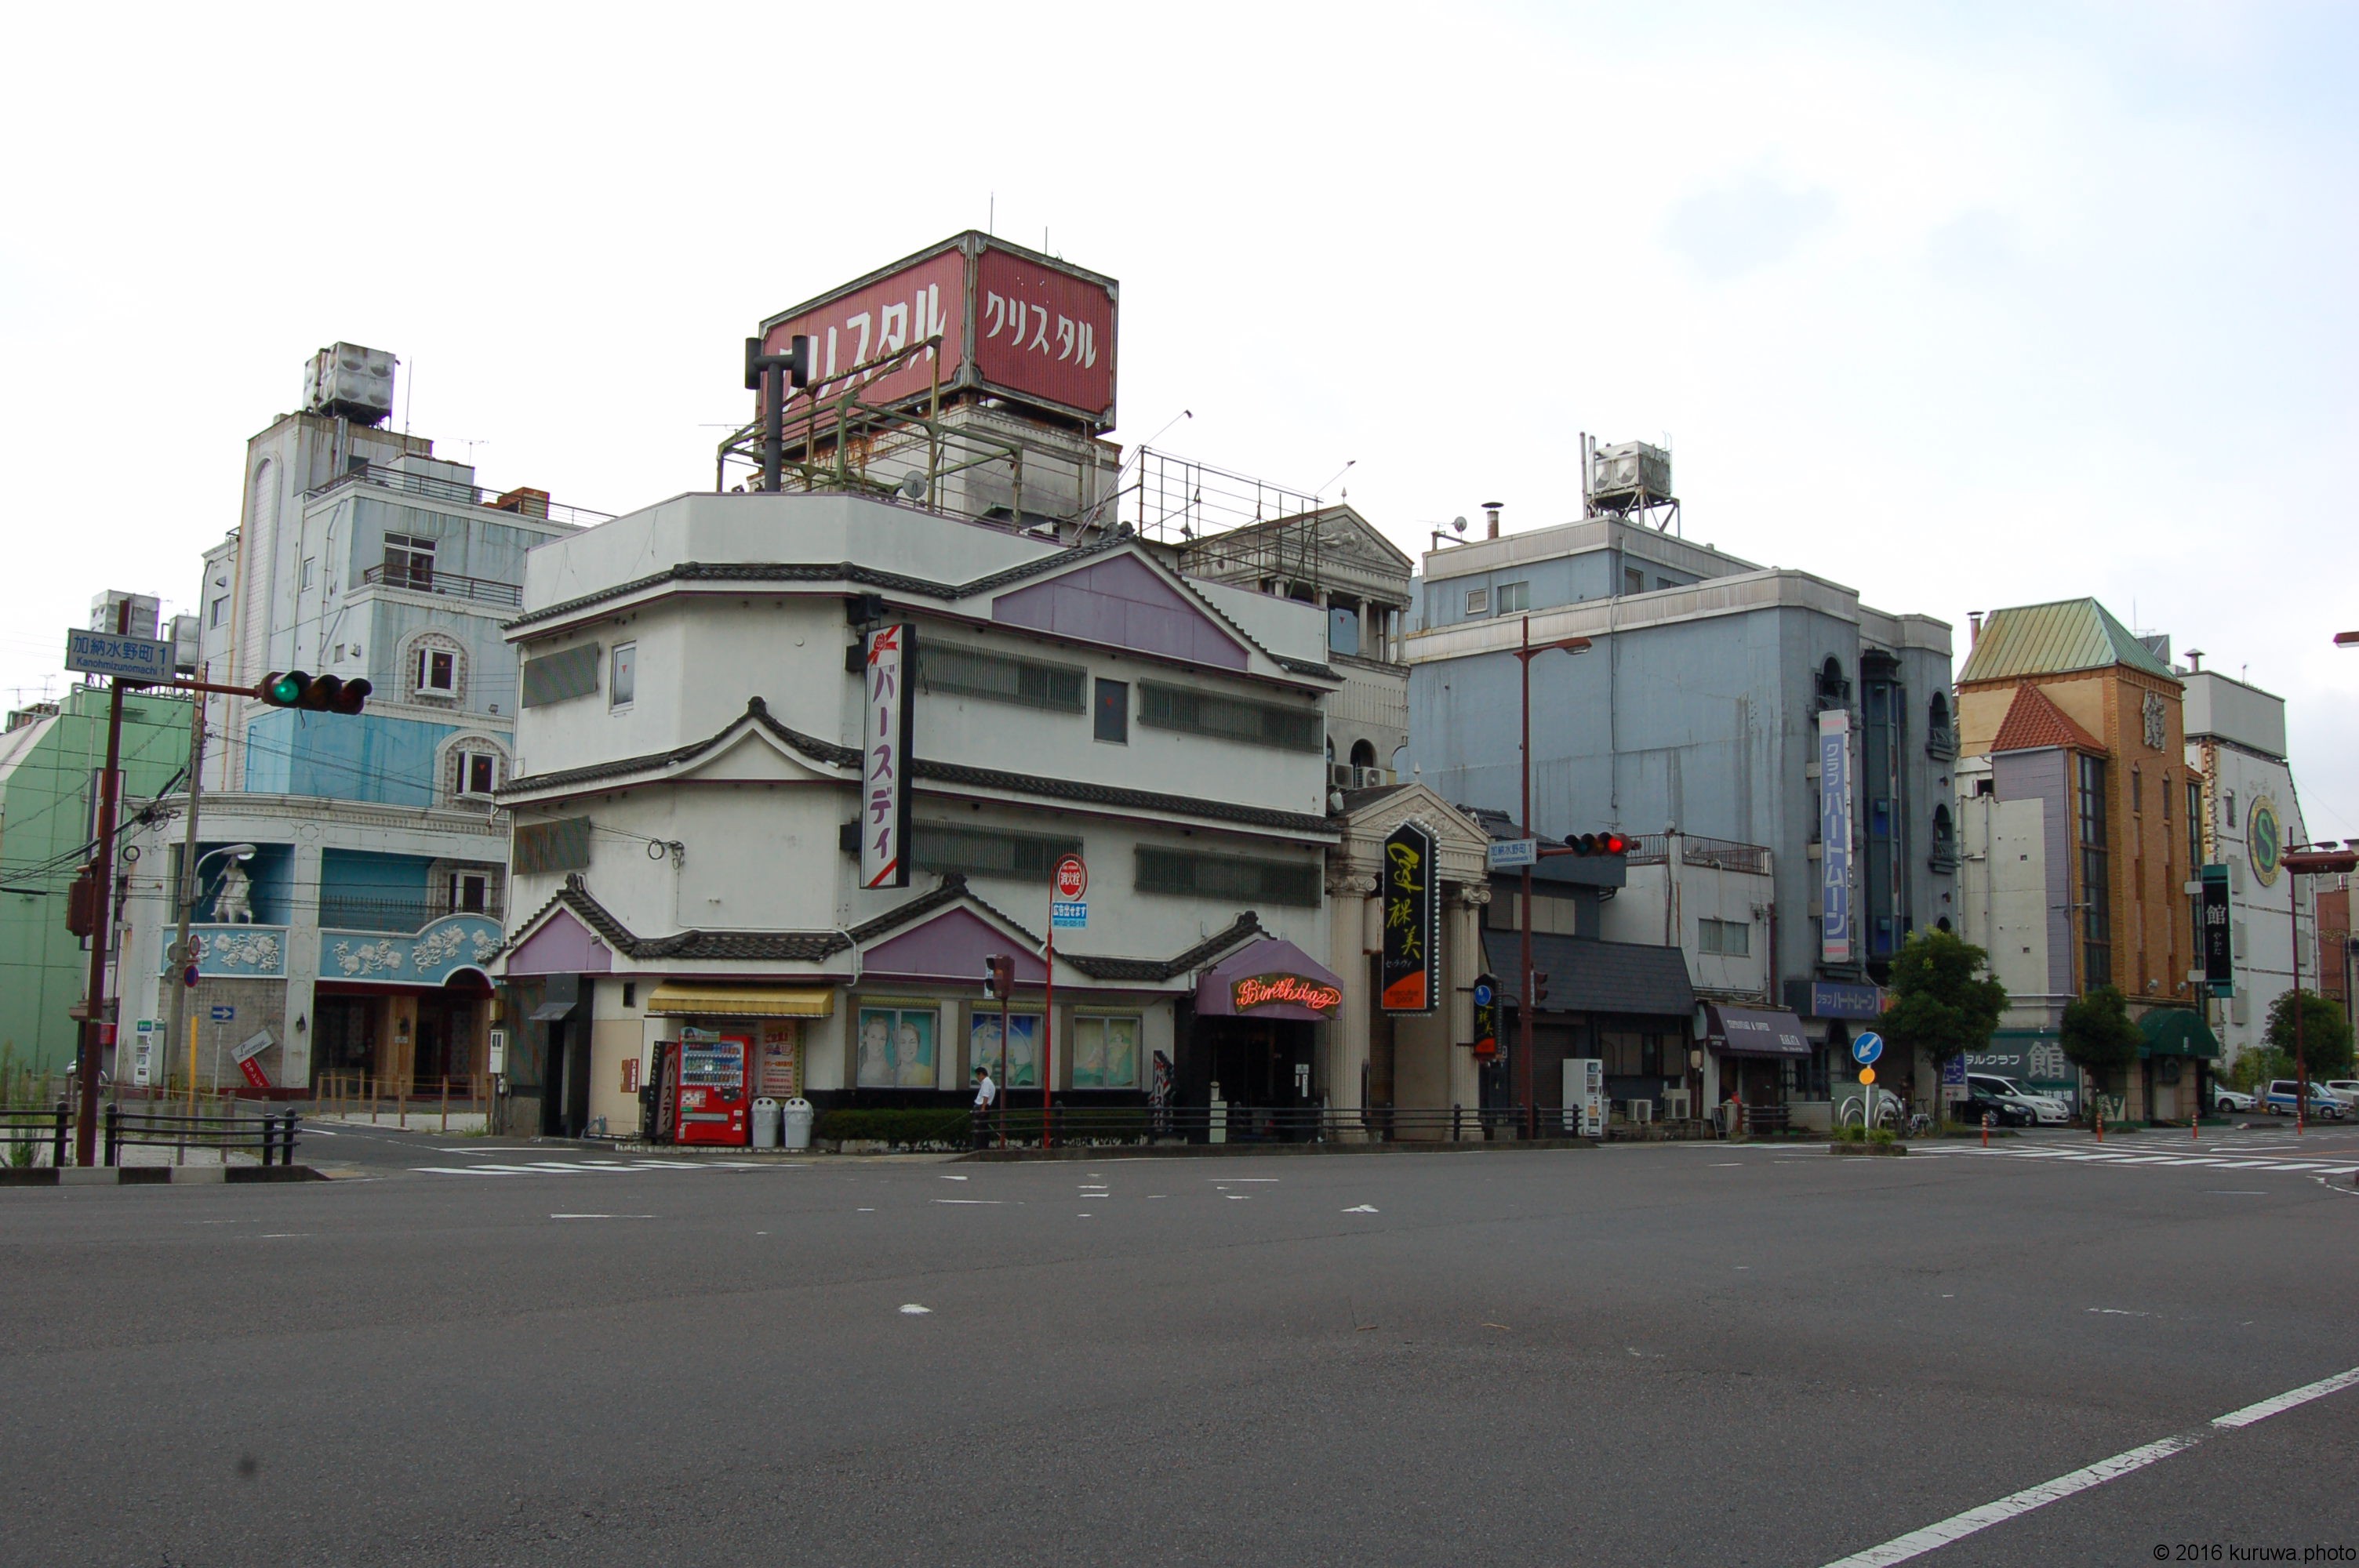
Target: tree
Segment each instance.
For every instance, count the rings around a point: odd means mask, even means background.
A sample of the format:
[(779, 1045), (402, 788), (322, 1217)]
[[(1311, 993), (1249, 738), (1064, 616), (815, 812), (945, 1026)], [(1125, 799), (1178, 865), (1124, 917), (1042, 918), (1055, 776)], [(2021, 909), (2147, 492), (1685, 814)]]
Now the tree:
[(2061, 1019), (2060, 1045), (2067, 1057), (2093, 1078), (2101, 1089), (2110, 1092), (2119, 1083), (2121, 1075), (2136, 1061), (2144, 1036), (2129, 1018), (2122, 992), (2111, 986), (2099, 986), (2067, 1005)]
[(2301, 1012), (2301, 1057), (2312, 1080), (2342, 1077), (2348, 1074), (2354, 1060), (2353, 1029), (2342, 1008), (2331, 1000), (2308, 989), (2281, 993), (2269, 1009), (2265, 1037), (2267, 1044), (2291, 1059), (2295, 1050), (2294, 1007), (2299, 997)]
[(1984, 1050), (2009, 1000), (2005, 986), (1986, 974), (1987, 957), (1984, 950), (1951, 933), (1935, 929), (1911, 935), (1891, 966), (1892, 1005), (1879, 1017), (1878, 1027), (1889, 1044), (1903, 1051), (1925, 1053), (1937, 1066), (1960, 1054)]

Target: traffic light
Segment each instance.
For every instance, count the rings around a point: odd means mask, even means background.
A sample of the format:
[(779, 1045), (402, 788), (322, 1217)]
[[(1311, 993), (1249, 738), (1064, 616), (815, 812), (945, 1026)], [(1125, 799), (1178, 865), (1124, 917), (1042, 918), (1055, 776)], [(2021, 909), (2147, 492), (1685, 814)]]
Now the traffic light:
[(1616, 832), (1609, 832), (1578, 835), (1568, 840), (1568, 848), (1578, 857), (1626, 855), (1631, 845), (1627, 838)]
[(350, 715), (361, 714), (367, 697), (373, 693), (373, 685), (364, 677), (347, 681), (330, 675), (312, 676), (301, 670), (270, 674), (255, 689), (255, 697), (269, 706)]
[(1548, 999), (1549, 974), (1546, 971), (1534, 969), (1530, 976), (1534, 1010)]
[(988, 955), (985, 961), (985, 983), (990, 996), (995, 1000), (1006, 1000), (1011, 997), (1014, 979), (1014, 959), (1008, 955)]

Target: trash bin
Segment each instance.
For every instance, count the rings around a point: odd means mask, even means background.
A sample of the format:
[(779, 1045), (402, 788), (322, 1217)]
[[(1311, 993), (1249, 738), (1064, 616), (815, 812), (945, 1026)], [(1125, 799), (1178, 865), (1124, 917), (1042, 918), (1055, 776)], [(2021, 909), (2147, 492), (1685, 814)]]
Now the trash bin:
[(758, 1098), (753, 1103), (753, 1147), (759, 1149), (777, 1149), (780, 1145), (781, 1125), (781, 1107), (777, 1100), (767, 1098)]
[(811, 1104), (799, 1096), (784, 1102), (783, 1119), (784, 1147), (791, 1151), (805, 1151), (810, 1148), (815, 1110)]

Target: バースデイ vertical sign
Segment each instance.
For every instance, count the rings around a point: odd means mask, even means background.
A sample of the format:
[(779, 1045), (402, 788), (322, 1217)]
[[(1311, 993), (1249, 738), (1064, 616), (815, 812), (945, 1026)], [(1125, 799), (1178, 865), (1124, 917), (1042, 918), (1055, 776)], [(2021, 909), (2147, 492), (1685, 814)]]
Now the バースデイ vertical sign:
[(910, 812), (909, 762), (913, 713), (907, 678), (915, 670), (913, 624), (878, 626), (865, 634), (864, 648), (864, 711), (861, 795), (860, 874), (863, 888), (907, 887), (909, 880), (907, 849)]
[(1854, 957), (1854, 937), (1852, 891), (1853, 808), (1851, 782), (1850, 715), (1846, 709), (1833, 709), (1819, 714), (1820, 808), (1821, 849), (1821, 961), (1828, 964), (1849, 964)]
[(1426, 1013), (1439, 1006), (1440, 914), (1440, 891), (1436, 874), (1436, 838), (1430, 830), (1414, 822), (1402, 824), (1386, 840), (1378, 889), (1382, 906), (1382, 944), (1380, 958), (1380, 1006), (1386, 1013)]

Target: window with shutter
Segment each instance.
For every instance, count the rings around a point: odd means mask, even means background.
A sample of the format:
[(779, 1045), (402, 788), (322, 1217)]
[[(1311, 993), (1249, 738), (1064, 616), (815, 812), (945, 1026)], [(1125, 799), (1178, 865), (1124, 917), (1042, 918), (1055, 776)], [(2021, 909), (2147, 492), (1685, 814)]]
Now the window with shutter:
[(518, 874), (541, 874), (586, 869), (590, 862), (590, 817), (577, 816), (516, 826), (514, 835), (513, 866)]

